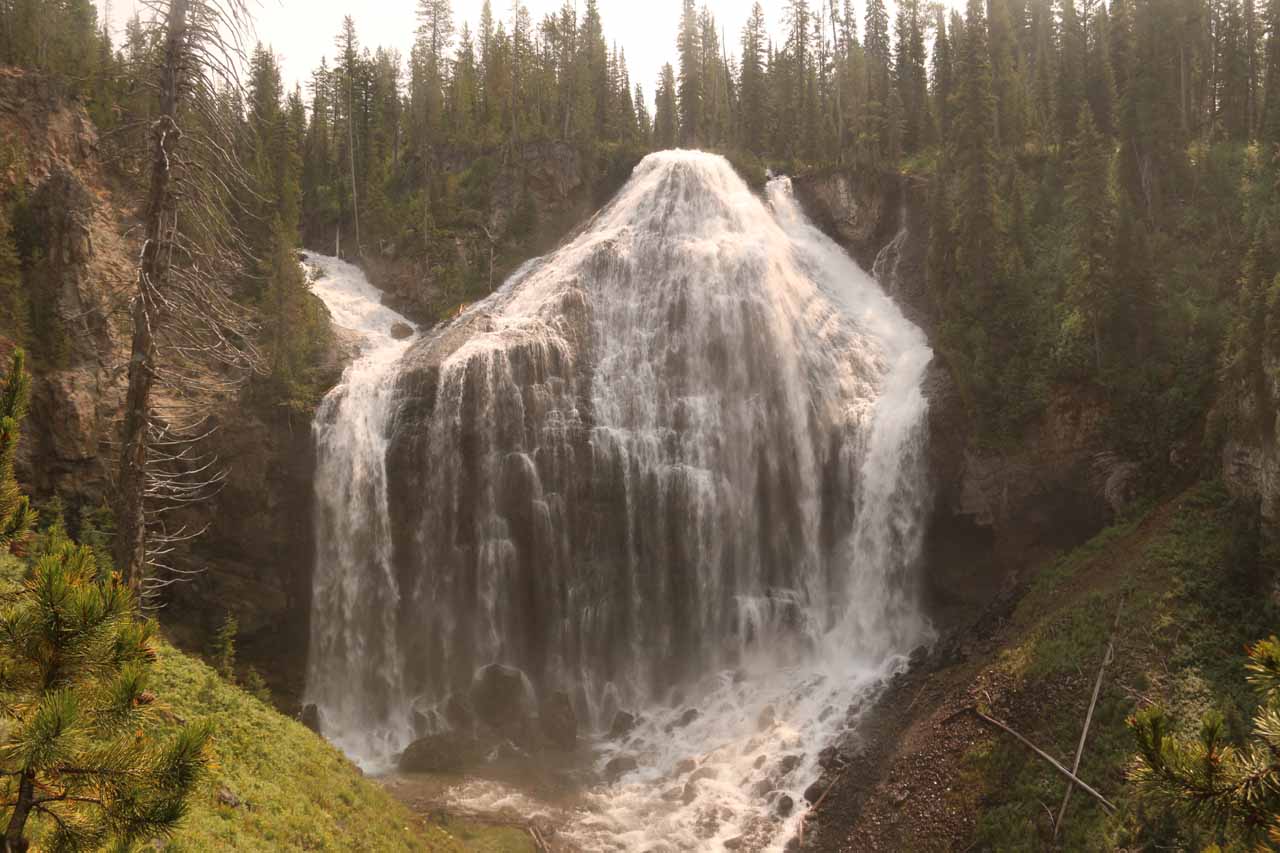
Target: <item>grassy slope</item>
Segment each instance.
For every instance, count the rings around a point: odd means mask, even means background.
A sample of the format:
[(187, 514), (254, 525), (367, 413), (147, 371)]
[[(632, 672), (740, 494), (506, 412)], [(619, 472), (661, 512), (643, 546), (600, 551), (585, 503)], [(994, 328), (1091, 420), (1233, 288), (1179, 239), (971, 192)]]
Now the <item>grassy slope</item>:
[[(1226, 494), (1217, 485), (1201, 485), (1136, 521), (1109, 529), (1084, 546), (1041, 571), (1013, 615), (997, 659), (989, 664), (982, 680), (997, 686), (993, 711), (1069, 766), (1073, 756), (1094, 681), (1122, 600), (1114, 660), (1106, 674), (1079, 775), (1120, 806), (1119, 814), (1110, 817), (1086, 795), (1075, 794), (1059, 842), (1064, 850), (1136, 849), (1153, 843), (1157, 849), (1200, 849), (1213, 839), (1206, 829), (1177, 822), (1157, 806), (1141, 801), (1124, 779), (1134, 744), (1124, 721), (1142, 701), (1164, 704), (1186, 730), (1193, 730), (1203, 712), (1215, 707), (1225, 714), (1235, 735), (1244, 735), (1255, 700), (1244, 680), (1244, 645), (1278, 630), (1275, 605), (1249, 591), (1233, 566), (1235, 517)], [(973, 848), (985, 850), (1045, 850), (1052, 834), (1049, 811), (1056, 813), (1066, 787), (1059, 777), (1010, 738), (1002, 735), (981, 738), (963, 760), (964, 799), (979, 809)]]
[[(514, 829), (453, 825), (443, 828), (421, 820), (374, 781), (368, 779), (336, 749), (297, 722), (282, 715), (250, 695), (222, 680), (205, 664), (162, 643), (152, 688), (177, 719), (211, 719), (215, 725), (214, 761), (169, 849), (175, 851), (235, 850), (240, 851), (434, 851), (493, 851), (527, 850), (528, 837)], [(235, 808), (219, 800), (221, 791), (230, 792), (243, 804)]]

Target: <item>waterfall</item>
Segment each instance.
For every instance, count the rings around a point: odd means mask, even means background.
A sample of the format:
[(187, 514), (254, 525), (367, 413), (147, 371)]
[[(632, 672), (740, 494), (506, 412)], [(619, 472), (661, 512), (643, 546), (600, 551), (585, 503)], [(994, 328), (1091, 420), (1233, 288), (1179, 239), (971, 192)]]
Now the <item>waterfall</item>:
[[(306, 700), (322, 710), (325, 734), (345, 751), (355, 756), (384, 755), (402, 746), (400, 734), (409, 727), (408, 703), (391, 701), (401, 695), (403, 659), (397, 648), (394, 621), (400, 594), (392, 568), (391, 537), (388, 507), (386, 455), (396, 366), (411, 342), (394, 338), (393, 329), (398, 323), (414, 328), (404, 317), (381, 305), (380, 295), (358, 268), (338, 258), (311, 254), (307, 259), (317, 274), (312, 289), (327, 305), (335, 325), (354, 333), (359, 354), (323, 401), (312, 423), (316, 448), (314, 533), (316, 543)], [(384, 702), (372, 715), (383, 724), (370, 726), (369, 699), (378, 697)]]
[[(308, 694), (324, 714), (326, 734), (375, 770), (421, 732), (449, 728), (447, 703), (466, 694), (479, 667), (496, 662), (518, 668), (537, 696), (567, 693), (580, 721), (605, 731), (617, 710), (638, 711), (642, 722), (628, 738), (600, 745), (596, 761), (634, 755), (640, 767), (615, 785), (591, 792), (592, 807), (568, 832), (585, 850), (714, 849), (735, 835), (751, 835), (754, 850), (781, 843), (800, 812), (773, 819), (785, 797), (795, 800), (817, 771), (817, 751), (842, 728), (849, 703), (893, 671), (930, 632), (917, 607), (914, 580), (926, 513), (924, 372), (932, 355), (926, 341), (873, 280), (803, 216), (784, 177), (771, 181), (761, 200), (720, 157), (692, 151), (647, 156), (615, 199), (564, 247), (519, 271), (496, 293), (407, 348), (368, 333), (372, 343), (316, 417), (319, 452), (316, 579)], [(676, 782), (687, 759), (700, 761), (701, 780)]]

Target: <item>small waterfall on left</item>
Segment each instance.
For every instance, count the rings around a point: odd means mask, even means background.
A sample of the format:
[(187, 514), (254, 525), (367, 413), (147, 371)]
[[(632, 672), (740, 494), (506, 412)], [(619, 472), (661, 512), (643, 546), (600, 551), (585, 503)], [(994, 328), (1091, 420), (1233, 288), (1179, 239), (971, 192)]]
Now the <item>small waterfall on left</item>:
[(360, 268), (334, 257), (309, 254), (307, 260), (317, 276), (311, 290), (327, 305), (335, 324), (355, 334), (359, 354), (320, 406), (313, 423), (316, 452), (314, 529), (316, 538), (306, 700), (319, 708), (325, 735), (366, 769), (385, 769), (395, 759), (396, 735), (409, 727), (396, 636), (396, 612), (400, 595), (392, 564), (387, 488), (387, 426), (392, 414), (397, 363), (411, 343), (411, 336), (398, 341), (392, 330), (400, 324), (417, 331), (409, 320), (381, 304), (381, 293), (369, 283)]

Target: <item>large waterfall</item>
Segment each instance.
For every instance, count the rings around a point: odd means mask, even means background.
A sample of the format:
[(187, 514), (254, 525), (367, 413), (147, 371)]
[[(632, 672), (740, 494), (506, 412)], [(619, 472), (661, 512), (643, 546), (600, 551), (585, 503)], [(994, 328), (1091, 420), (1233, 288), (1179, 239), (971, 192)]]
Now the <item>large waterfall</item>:
[[(759, 848), (783, 839), (797, 816), (766, 818), (784, 795), (795, 799), (815, 774), (818, 749), (840, 729), (849, 701), (892, 669), (928, 633), (912, 588), (927, 503), (923, 378), (931, 353), (925, 340), (870, 277), (803, 217), (785, 179), (773, 180), (763, 201), (718, 156), (668, 151), (645, 158), (618, 196), (569, 244), (518, 272), (498, 292), (406, 350), (385, 335), (387, 316), (356, 318), (371, 343), (319, 413), (318, 544), (308, 694), (322, 708), (326, 734), (371, 767), (380, 766), (423, 729), (448, 727), (448, 698), (466, 693), (478, 668), (497, 662), (521, 669), (531, 697), (567, 693), (580, 719), (600, 732), (620, 709), (640, 712), (641, 724), (627, 739), (602, 746), (599, 763), (623, 752), (638, 759), (638, 770), (590, 795), (591, 807), (569, 832), (584, 849), (713, 849), (735, 834), (753, 835)], [(699, 761), (699, 781), (677, 783), (681, 761)]]

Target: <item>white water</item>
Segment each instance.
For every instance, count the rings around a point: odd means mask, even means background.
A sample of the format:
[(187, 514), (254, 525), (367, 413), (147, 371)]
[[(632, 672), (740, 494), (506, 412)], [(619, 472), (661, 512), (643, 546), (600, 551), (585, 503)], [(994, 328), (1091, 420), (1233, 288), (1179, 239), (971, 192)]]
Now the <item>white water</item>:
[[(390, 387), (406, 345), (389, 340), (390, 312), (349, 324), (365, 332), (368, 348), (318, 415), (318, 545), (308, 697), (322, 709), (326, 734), (365, 766), (379, 770), (415, 735), (409, 707), (434, 708), (466, 688), (474, 668), (495, 661), (522, 667), (537, 690), (567, 690), (583, 722), (606, 730), (615, 708), (640, 709), (643, 722), (625, 742), (599, 744), (598, 768), (615, 755), (635, 756), (641, 767), (612, 786), (595, 788), (564, 834), (582, 850), (720, 850), (725, 840), (745, 835), (744, 850), (780, 850), (805, 809), (801, 792), (818, 776), (817, 753), (845, 727), (848, 706), (871, 693), (930, 632), (916, 606), (914, 578), (926, 517), (924, 372), (932, 356), (926, 341), (873, 280), (802, 216), (785, 178), (771, 181), (765, 205), (721, 158), (690, 151), (647, 157), (617, 198), (569, 245), (522, 271), (456, 323), (482, 320), (417, 394), (435, 401), (407, 458), (415, 460), (413, 553), (393, 553), (387, 515), (387, 428), (396, 410)], [(376, 299), (356, 270), (326, 262), (337, 285), (316, 288), (325, 301)], [(454, 795), (472, 807), (527, 801), (492, 784), (471, 782)], [(676, 766), (689, 758), (708, 776), (690, 786)], [(790, 818), (772, 817), (783, 795), (796, 802)], [(684, 729), (671, 725), (691, 706), (701, 715)], [(760, 726), (766, 707), (776, 720)]]
[(368, 632), (359, 627), (373, 619), (393, 624), (400, 595), (391, 565), (391, 534), (388, 521), (386, 453), (397, 363), (412, 341), (394, 339), (391, 328), (398, 323), (415, 328), (407, 319), (381, 304), (381, 293), (369, 283), (360, 268), (334, 257), (310, 254), (307, 259), (317, 275), (311, 290), (325, 302), (335, 325), (355, 334), (359, 353), (338, 384), (324, 399), (312, 425), (316, 444), (315, 501), (316, 558), (314, 570), (306, 701), (318, 705), (325, 735), (348, 754), (363, 759), (365, 764), (386, 766), (394, 752), (402, 747), (400, 733), (409, 727), (408, 706), (387, 709), (389, 725), (369, 727), (367, 699), (400, 682), (401, 672), (394, 631)]
[[(691, 703), (706, 712), (688, 728), (668, 730), (686, 704), (648, 710), (645, 722), (630, 740), (607, 748), (599, 763), (621, 754), (638, 756), (642, 769), (590, 795), (591, 813), (571, 826), (567, 835), (584, 850), (722, 850), (724, 841), (741, 837), (743, 850), (782, 850), (804, 814), (803, 790), (819, 776), (818, 753), (853, 722), (845, 714), (852, 704), (865, 706), (888, 676), (905, 665), (905, 654), (930, 635), (907, 582), (922, 548), (928, 496), (924, 454), (926, 402), (921, 385), (932, 354), (922, 332), (907, 320), (881, 287), (803, 215), (792, 195), (789, 178), (777, 178), (767, 187), (772, 222), (761, 221), (757, 209), (751, 233), (787, 273), (772, 279), (789, 292), (779, 298), (812, 300), (809, 285), (836, 304), (858, 332), (848, 337), (815, 331), (815, 337), (845, 348), (853, 375), (846, 374), (845, 424), (860, 437), (849, 448), (858, 471), (856, 491), (847, 497), (857, 509), (854, 529), (842, 548), (845, 577), (837, 621), (820, 636), (813, 654), (796, 665), (777, 667), (769, 655), (742, 670), (712, 674)], [(693, 758), (710, 777), (686, 792), (688, 773), (676, 772), (681, 761)], [(787, 819), (777, 819), (776, 806), (784, 795), (795, 801), (794, 810)], [(800, 757), (791, 772), (782, 774), (784, 757)], [(760, 725), (767, 708), (773, 710), (773, 724)]]

